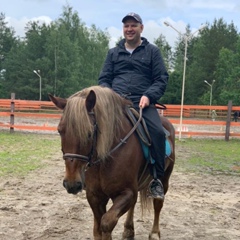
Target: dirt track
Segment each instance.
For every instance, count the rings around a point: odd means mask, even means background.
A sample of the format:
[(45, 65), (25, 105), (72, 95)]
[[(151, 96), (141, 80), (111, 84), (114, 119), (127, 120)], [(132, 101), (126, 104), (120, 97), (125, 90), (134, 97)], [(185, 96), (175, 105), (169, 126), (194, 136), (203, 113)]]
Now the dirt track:
[[(92, 239), (92, 214), (85, 197), (85, 191), (77, 196), (69, 195), (62, 186), (62, 182), (64, 171), (64, 165), (59, 149), (59, 153), (49, 159), (45, 159), (47, 167), (32, 173), (24, 178), (7, 179), (0, 178), (0, 240), (25, 240), (30, 239), (47, 240), (83, 240)], [(199, 239), (204, 240), (236, 240), (240, 239), (240, 193), (239, 176), (221, 176), (185, 174), (180, 172), (174, 171), (170, 183), (170, 188), (166, 198), (161, 217), (161, 240), (174, 240), (178, 239), (185, 240)], [(138, 203), (135, 215), (135, 220), (136, 240), (148, 239), (148, 234), (151, 228), (152, 220), (152, 213), (148, 213), (142, 218), (139, 209)], [(121, 235), (123, 227), (124, 215), (113, 232), (113, 240), (121, 239)], [(184, 155), (185, 151), (177, 148), (178, 155)]]

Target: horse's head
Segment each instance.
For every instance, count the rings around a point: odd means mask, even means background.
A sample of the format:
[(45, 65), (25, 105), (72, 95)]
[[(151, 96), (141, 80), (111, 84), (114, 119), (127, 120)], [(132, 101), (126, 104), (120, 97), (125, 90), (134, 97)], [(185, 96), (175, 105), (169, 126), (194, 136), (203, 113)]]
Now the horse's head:
[[(128, 120), (125, 118), (124, 113), (125, 106), (130, 104), (130, 102), (122, 98), (109, 88), (97, 86), (93, 86), (82, 90), (74, 94), (67, 99), (56, 97), (49, 95), (51, 101), (60, 109), (64, 111), (58, 126), (58, 131), (61, 137), (61, 145), (66, 167), (65, 177), (63, 183), (68, 192), (75, 194), (81, 191), (85, 186), (85, 175), (86, 166), (89, 166), (104, 160), (109, 157), (109, 153), (112, 148), (120, 139), (119, 133), (123, 134), (125, 128), (123, 122), (129, 124)], [(88, 177), (86, 183), (88, 183)]]
[(61, 146), (63, 154), (63, 158), (65, 161), (65, 176), (63, 181), (63, 185), (66, 189), (68, 193), (76, 194), (81, 191), (85, 186), (85, 173), (86, 165), (92, 160), (90, 159), (94, 153), (94, 136), (97, 130), (94, 128), (95, 118), (93, 111), (96, 101), (96, 96), (94, 91), (90, 91), (86, 98), (85, 97), (77, 96), (66, 99), (55, 97), (49, 94), (49, 97), (54, 104), (60, 109), (63, 110), (63, 114), (58, 126), (58, 131), (60, 135), (61, 139)]

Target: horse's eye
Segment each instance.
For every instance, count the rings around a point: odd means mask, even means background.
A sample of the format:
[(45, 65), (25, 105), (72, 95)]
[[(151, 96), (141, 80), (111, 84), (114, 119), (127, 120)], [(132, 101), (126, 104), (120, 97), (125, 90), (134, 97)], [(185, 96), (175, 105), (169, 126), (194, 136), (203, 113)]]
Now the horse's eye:
[(58, 125), (58, 129), (57, 130), (60, 136), (62, 136), (65, 132), (64, 128), (63, 128), (59, 126)]
[(88, 135), (89, 140), (92, 136), (92, 133), (90, 131), (88, 134)]

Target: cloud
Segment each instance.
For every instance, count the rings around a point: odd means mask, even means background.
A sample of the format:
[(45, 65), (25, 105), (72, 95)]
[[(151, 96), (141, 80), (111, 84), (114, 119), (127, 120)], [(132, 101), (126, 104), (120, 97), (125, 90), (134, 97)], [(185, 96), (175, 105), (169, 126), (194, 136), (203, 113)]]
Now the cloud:
[(122, 30), (118, 29), (115, 27), (110, 27), (108, 28), (107, 29), (107, 30), (109, 33), (111, 37), (109, 45), (110, 48), (114, 47), (118, 41), (121, 36), (123, 36), (122, 34)]
[(13, 18), (9, 17), (6, 17), (6, 20), (8, 27), (13, 27), (17, 35), (17, 36), (21, 37), (21, 38), (25, 36), (25, 29), (27, 25), (28, 22), (33, 21), (37, 21), (41, 24), (46, 23), (44, 24), (49, 24), (53, 21), (52, 20), (50, 17), (46, 16), (38, 16), (40, 17), (28, 18), (24, 17), (20, 19)]
[[(184, 34), (186, 29), (186, 24), (182, 21), (174, 21), (170, 18), (162, 18), (157, 21), (150, 20), (145, 22), (144, 25), (144, 29), (142, 35), (142, 36), (147, 38), (150, 43), (153, 43), (155, 39), (157, 39), (161, 34), (165, 36), (167, 41), (170, 45), (170, 46), (174, 47), (176, 41), (179, 35), (177, 32), (170, 27), (168, 27), (164, 24), (164, 20), (168, 22), (176, 28), (180, 33)], [(110, 42), (110, 48), (115, 46), (117, 41), (119, 40), (119, 37), (123, 36), (122, 31), (122, 29), (119, 29), (115, 27), (109, 27), (107, 29), (111, 37)], [(195, 32), (196, 29), (191, 30)]]
[[(143, 19), (145, 28), (142, 35), (148, 39), (151, 43), (162, 34), (166, 37), (167, 42), (173, 47), (178, 38), (178, 33), (173, 29), (164, 25), (164, 21), (168, 21), (180, 32), (184, 34), (188, 23), (192, 32), (196, 31), (202, 24), (210, 23), (214, 20), (223, 17), (229, 24), (233, 20), (239, 27), (239, 20), (240, 5), (239, 0), (233, 0), (229, 1), (223, 0), (209, 0), (208, 2), (201, 0), (182, 0), (181, 2), (174, 0), (114, 0), (116, 1), (108, 0), (92, 0), (88, 1), (64, 0), (15, 0), (14, 9), (7, 0), (3, 8), (6, 13), (8, 25), (13, 27), (17, 35), (24, 37), (25, 33), (25, 29), (29, 21), (37, 21), (48, 24), (54, 19), (58, 17), (57, 13), (61, 12), (62, 4), (66, 5), (67, 1), (73, 6), (73, 10), (78, 12), (81, 21), (90, 27), (92, 23), (103, 30), (107, 29), (111, 38), (110, 43), (110, 47), (114, 47), (117, 41), (122, 35), (122, 27), (121, 18), (128, 12), (135, 11), (139, 13)], [(23, 11), (19, 11), (19, 6), (22, 6)]]

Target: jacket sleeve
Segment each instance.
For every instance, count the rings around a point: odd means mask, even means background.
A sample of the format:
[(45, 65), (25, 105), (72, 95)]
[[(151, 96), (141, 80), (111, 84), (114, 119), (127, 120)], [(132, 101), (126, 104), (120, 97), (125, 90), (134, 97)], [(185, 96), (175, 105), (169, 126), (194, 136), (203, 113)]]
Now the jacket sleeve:
[(149, 98), (150, 102), (151, 103), (155, 103), (164, 95), (168, 81), (169, 76), (165, 67), (165, 65), (159, 49), (157, 47), (153, 46), (151, 50), (152, 58), (152, 77), (151, 75), (152, 81), (152, 85), (145, 91), (143, 95), (147, 96)]
[(114, 70), (112, 58), (113, 53), (113, 49), (110, 49), (106, 57), (103, 67), (99, 76), (98, 83), (101, 86), (112, 88), (112, 83), (114, 74), (113, 71)]

